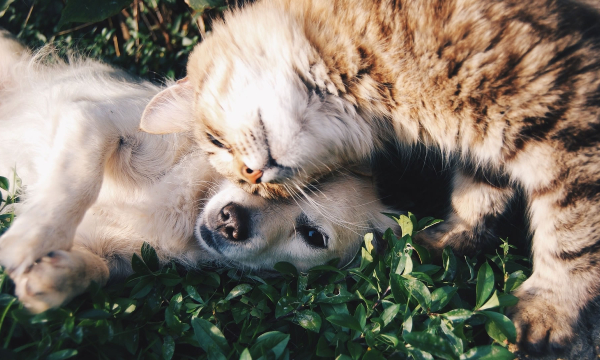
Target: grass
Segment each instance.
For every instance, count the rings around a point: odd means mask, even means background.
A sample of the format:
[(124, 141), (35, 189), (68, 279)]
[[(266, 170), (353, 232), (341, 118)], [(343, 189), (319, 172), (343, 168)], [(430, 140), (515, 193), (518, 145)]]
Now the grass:
[[(515, 304), (517, 299), (508, 293), (524, 281), (530, 270), (525, 259), (510, 253), (512, 247), (505, 240), (494, 254), (457, 258), (449, 248), (444, 250), (441, 263), (434, 261), (427, 250), (411, 241), (415, 233), (438, 222), (431, 218), (418, 220), (410, 214), (393, 217), (403, 229), (399, 238), (389, 229), (384, 236), (388, 249), (385, 254), (376, 254), (372, 245), (373, 234), (367, 234), (356, 267), (339, 270), (334, 262), (300, 273), (290, 263), (278, 263), (275, 268), (281, 276), (265, 279), (231, 269), (208, 269), (187, 272), (174, 263), (159, 269), (156, 252), (147, 244), (132, 259), (133, 274), (126, 281), (103, 288), (93, 285), (86, 294), (78, 297), (65, 307), (34, 315), (29, 314), (12, 294), (13, 286), (6, 274), (0, 273), (0, 357), (4, 359), (66, 359), (71, 357), (109, 359), (310, 359), (317, 357), (343, 359), (512, 359), (514, 355), (505, 348), (515, 341), (516, 331), (511, 321), (503, 314), (505, 307)], [(13, 217), (7, 213), (1, 220), (2, 231), (9, 227)], [(13, 190), (2, 205), (18, 201), (18, 193)], [(0, 177), (0, 187), (8, 190), (8, 180)]]
[[(374, 253), (371, 243), (372, 235), (366, 235), (357, 268), (337, 269), (334, 263), (316, 267), (306, 273), (300, 273), (290, 264), (280, 263), (275, 267), (281, 276), (267, 279), (229, 269), (205, 269), (187, 272), (175, 263), (160, 269), (153, 248), (146, 246), (132, 260), (134, 274), (125, 281), (102, 288), (94, 286), (66, 306), (37, 315), (28, 314), (13, 295), (13, 285), (7, 275), (0, 271), (0, 359), (56, 359), (79, 358), (118, 359), (306, 359), (320, 358), (356, 359), (510, 359), (514, 356), (506, 349), (507, 343), (515, 341), (515, 329), (503, 310), (517, 301), (509, 292), (526, 279), (532, 269), (524, 258), (513, 254), (511, 246), (504, 240), (495, 253), (478, 255), (472, 258), (455, 256), (449, 248), (445, 250), (441, 259), (433, 259), (425, 249), (412, 242), (412, 235), (433, 223), (433, 219), (416, 220), (412, 215), (395, 217), (402, 229), (402, 234), (394, 235), (390, 230), (383, 236), (389, 247), (385, 254)], [(210, 18), (219, 15), (223, 3), (218, 1), (190, 0), (191, 8), (182, 1), (137, 1), (104, 19), (79, 23), (63, 20), (60, 26), (56, 20), (66, 9), (60, 0), (20, 1), (0, 0), (0, 25), (10, 30), (33, 48), (52, 41), (122, 67), (133, 73), (154, 79), (166, 76), (176, 78), (183, 76), (185, 60), (192, 47), (210, 27)], [(10, 212), (0, 215), (0, 234), (9, 226), (15, 217)], [(0, 208), (8, 207), (19, 199), (13, 188), (10, 195), (1, 199)], [(0, 187), (8, 190), (9, 180), (0, 177)], [(77, 0), (68, 0), (67, 5), (77, 4)]]

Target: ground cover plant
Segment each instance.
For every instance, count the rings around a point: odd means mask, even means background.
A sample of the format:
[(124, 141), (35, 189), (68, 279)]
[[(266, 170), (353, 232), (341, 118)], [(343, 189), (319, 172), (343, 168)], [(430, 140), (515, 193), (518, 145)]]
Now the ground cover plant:
[[(509, 253), (512, 247), (504, 240), (496, 253), (473, 257), (456, 257), (449, 248), (444, 250), (441, 264), (436, 264), (427, 250), (411, 241), (413, 234), (439, 221), (431, 218), (417, 220), (411, 213), (399, 216), (391, 215), (401, 226), (402, 233), (397, 236), (389, 229), (383, 236), (388, 251), (380, 255), (373, 247), (373, 234), (367, 234), (354, 266), (337, 270), (335, 262), (300, 273), (290, 263), (279, 263), (274, 267), (282, 276), (265, 278), (231, 269), (203, 269), (187, 272), (173, 263), (160, 269), (156, 253), (148, 244), (141, 247), (141, 257), (135, 254), (132, 259), (133, 274), (124, 282), (103, 288), (92, 286), (87, 294), (78, 297), (65, 307), (34, 315), (29, 314), (11, 293), (12, 285), (6, 274), (0, 272), (0, 357), (4, 359), (64, 359), (76, 356), (104, 359), (184, 359), (310, 359), (318, 357), (342, 359), (513, 359), (513, 354), (505, 348), (515, 341), (516, 332), (513, 324), (503, 313), (505, 307), (516, 304), (517, 299), (508, 293), (524, 281), (530, 269), (523, 265), (524, 258)], [(6, 178), (0, 177), (0, 186), (11, 194), (2, 200), (2, 207), (18, 201), (18, 194)], [(1, 217), (0, 231), (5, 231), (14, 217), (9, 213)]]
[[(383, 240), (387, 245), (386, 252), (375, 251), (369, 233), (353, 266), (337, 270), (335, 262), (299, 274), (291, 264), (280, 263), (275, 267), (281, 276), (265, 278), (232, 269), (200, 269), (188, 272), (173, 262), (160, 270), (154, 249), (145, 245), (132, 260), (133, 275), (124, 281), (101, 288), (94, 286), (66, 306), (37, 315), (28, 314), (13, 295), (13, 286), (8, 276), (0, 271), (0, 359), (65, 359), (69, 358), (132, 359), (303, 359), (324, 358), (357, 359), (513, 359), (506, 346), (515, 340), (515, 328), (503, 311), (518, 300), (508, 293), (525, 280), (531, 270), (528, 260), (515, 254), (512, 246), (504, 239), (495, 252), (469, 257), (455, 255), (450, 249), (445, 249), (440, 259), (432, 257), (427, 250), (412, 242), (415, 233), (438, 222), (432, 218), (418, 219), (409, 215), (391, 215), (399, 223), (402, 233), (385, 232)], [(216, 0), (191, 0), (187, 1), (149, 0), (96, 1), (91, 9), (78, 0), (0, 1), (0, 25), (16, 34), (33, 48), (52, 41), (125, 68), (131, 72), (152, 79), (183, 76), (186, 57), (192, 47), (210, 28), (210, 19), (219, 14), (229, 2)], [(6, 230), (15, 217), (8, 209), (19, 199), (19, 178), (0, 178), (0, 187), (8, 192), (0, 200), (0, 234)]]

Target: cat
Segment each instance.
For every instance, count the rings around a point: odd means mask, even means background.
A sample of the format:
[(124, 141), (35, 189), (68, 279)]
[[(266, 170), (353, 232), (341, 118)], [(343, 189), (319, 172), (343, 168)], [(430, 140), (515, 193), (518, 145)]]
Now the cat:
[(479, 248), (487, 229), (506, 208), (518, 187), (527, 197), (533, 241), (534, 274), (515, 292), (521, 301), (511, 310), (521, 348), (536, 352), (560, 348), (570, 341), (580, 310), (600, 293), (600, 33), (599, 7), (587, 2), (563, 0), (505, 1), (483, 0), (334, 0), (265, 0), (228, 13), (221, 23), (215, 23), (213, 33), (196, 47), (189, 59), (187, 80), (173, 90), (187, 106), (188, 117), (166, 117), (170, 110), (157, 94), (142, 119), (140, 128), (153, 134), (191, 130), (217, 171), (250, 192), (266, 197), (283, 197), (348, 164), (368, 162), (385, 141), (396, 141), (408, 151), (417, 142), (444, 156), (461, 159), (453, 171), (452, 212), (443, 224), (423, 233), (419, 239), (435, 249), (449, 245), (464, 253)]
[(204, 153), (191, 141), (191, 134), (151, 135), (138, 131), (139, 120), (146, 104), (161, 88), (94, 60), (73, 58), (67, 64), (48, 47), (33, 55), (8, 34), (0, 29), (0, 84), (12, 84), (1, 90), (0, 105), (0, 174), (7, 175), (15, 169), (23, 184), (22, 201), (14, 205), (17, 216), (13, 224), (0, 238), (0, 263), (16, 283), (15, 293), (27, 309), (35, 313), (64, 304), (87, 288), (92, 281), (102, 285), (110, 279), (119, 279), (132, 273), (131, 259), (145, 241), (155, 248), (161, 265), (174, 259), (188, 268), (208, 265), (233, 267), (244, 271), (269, 272), (278, 261), (287, 261), (302, 271), (338, 258), (341, 267), (352, 260), (368, 232), (381, 233), (395, 223), (380, 212), (395, 212), (380, 201), (371, 177), (342, 171), (315, 186), (309, 197), (269, 201), (241, 190), (213, 170)]

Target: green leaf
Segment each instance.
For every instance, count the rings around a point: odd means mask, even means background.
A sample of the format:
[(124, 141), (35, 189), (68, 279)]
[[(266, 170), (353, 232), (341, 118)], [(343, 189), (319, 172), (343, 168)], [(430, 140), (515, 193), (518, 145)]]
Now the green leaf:
[(304, 310), (296, 313), (296, 317), (295, 318), (299, 325), (308, 330), (318, 333), (320, 329), (322, 321), (320, 316), (316, 313), (312, 311), (308, 310)]
[(452, 347), (454, 351), (454, 355), (458, 357), (463, 353), (463, 348), (464, 348), (462, 340), (453, 332), (445, 321), (441, 321), (439, 325), (444, 335)]
[(505, 335), (509, 342), (514, 343), (516, 342), (516, 330), (514, 325), (510, 319), (504, 315), (500, 313), (489, 311), (480, 311), (481, 314), (485, 315), (489, 319), (494, 322), (497, 328)]
[(460, 356), (460, 360), (511, 360), (515, 358), (515, 355), (508, 350), (504, 348), (499, 346), (489, 345), (479, 346), (471, 349), (462, 355)]
[(358, 322), (362, 330), (365, 327), (367, 318), (365, 308), (363, 304), (361, 304), (356, 307), (354, 317)]
[(372, 242), (374, 238), (374, 237), (373, 233), (368, 233), (364, 235), (364, 242), (365, 248), (369, 254), (372, 254), (374, 247), (373, 243)]
[(456, 275), (457, 271), (457, 262), (455, 257), (450, 247), (446, 247), (443, 252), (442, 256), (444, 268), (445, 270), (442, 276), (442, 281), (450, 281), (454, 279)]
[(262, 284), (258, 286), (259, 290), (261, 290), (273, 303), (277, 303), (278, 300), (280, 296), (276, 289), (272, 286), (267, 284)]
[(349, 341), (345, 344), (353, 360), (358, 360), (360, 359), (362, 355), (364, 350), (362, 346), (353, 341)]
[(521, 285), (527, 278), (527, 277), (521, 269), (510, 274), (506, 281), (504, 286), (504, 290), (505, 292), (509, 292), (513, 291)]
[(386, 359), (381, 352), (375, 349), (368, 349), (367, 351), (362, 358), (362, 360), (386, 360)]
[(420, 245), (415, 243), (411, 243), (411, 246), (414, 248), (418, 255), (420, 260), (421, 264), (427, 264), (431, 262), (431, 256), (428, 250), (424, 247)]
[(360, 324), (357, 319), (350, 315), (344, 314), (335, 314), (325, 318), (331, 323), (343, 327), (358, 331), (362, 331)]
[(424, 310), (429, 310), (431, 303), (431, 295), (428, 289), (425, 284), (418, 280), (404, 275), (404, 285), (409, 294), (413, 295)]
[(297, 298), (291, 297), (281, 297), (277, 303), (276, 305), (275, 312), (275, 316), (276, 318), (280, 318), (280, 317), (288, 314), (294, 311), (299, 303)]
[(226, 0), (188, 0), (187, 3), (192, 9), (201, 13), (208, 9), (222, 7), (227, 5)]
[(136, 273), (141, 274), (151, 274), (150, 270), (143, 260), (135, 253), (132, 256), (132, 260), (131, 262), (132, 268)]
[(271, 331), (263, 334), (258, 337), (255, 342), (250, 348), (250, 353), (252, 354), (252, 358), (261, 359), (268, 359), (268, 353), (272, 352), (275, 356), (276, 359), (280, 358), (284, 351), (291, 336), (278, 331)]
[(476, 290), (476, 309), (480, 308), (486, 301), (490, 296), (494, 289), (494, 274), (492, 269), (487, 260), (480, 268), (478, 272)]
[(497, 293), (497, 291), (494, 291), (492, 295), (486, 303), (481, 306), (478, 310), (485, 310), (495, 308), (500, 306), (500, 302)]
[(61, 360), (70, 358), (78, 354), (78, 351), (74, 349), (64, 349), (52, 353), (45, 359), (50, 360)]
[(387, 308), (384, 303), (384, 307), (385, 309), (380, 317), (383, 322), (384, 326), (388, 325), (395, 317), (398, 313), (400, 309), (401, 305), (399, 304), (394, 304), (389, 302), (385, 302), (388, 303)]
[(445, 339), (439, 336), (424, 332), (413, 332), (404, 334), (404, 340), (416, 348), (442, 358), (451, 360), (456, 358), (451, 344)]
[(309, 269), (309, 273), (318, 272), (335, 272), (341, 275), (345, 276), (346, 274), (335, 267), (330, 265), (318, 265), (320, 266), (311, 267), (313, 268)]
[(402, 237), (409, 235), (409, 236), (413, 234), (413, 223), (409, 217), (405, 215), (400, 215), (400, 216), (397, 220), (398, 223), (401, 228), (402, 232)]
[[(8, 7), (8, 6), (13, 0), (4, 0), (0, 1), (0, 18), (4, 13), (4, 12)], [(2, 176), (0, 176), (0, 188), (1, 188), (7, 191), (9, 190), (9, 182), (7, 178)], [(7, 7), (3, 9), (3, 6)], [(4, 5), (3, 2), (3, 1), (4, 1)]]
[(353, 294), (342, 288), (340, 288), (338, 295), (329, 296), (322, 292), (317, 295), (316, 303), (336, 304), (342, 304), (357, 298), (356, 294)]
[(431, 293), (431, 311), (436, 312), (440, 310), (446, 306), (457, 291), (459, 289), (452, 287), (448, 286), (444, 286), (435, 290)]
[(505, 343), (508, 339), (494, 321), (490, 320), (486, 321), (484, 326), (487, 333), (490, 337), (500, 344), (505, 344)]
[(415, 231), (421, 231), (436, 224), (443, 222), (443, 220), (430, 217), (427, 217), (420, 219), (417, 225), (417, 230)]
[(204, 301), (197, 291), (193, 286), (189, 285), (188, 285), (184, 287), (186, 288), (185, 289), (188, 294), (192, 299), (201, 304), (204, 304)]
[(239, 284), (233, 288), (225, 298), (225, 300), (230, 300), (237, 297), (247, 293), (251, 291), (252, 290), (252, 286), (248, 284)]
[(412, 348), (414, 349), (408, 349), (409, 354), (416, 360), (432, 360), (434, 359), (432, 355), (430, 353), (416, 349)]
[(317, 356), (320, 357), (333, 358), (335, 354), (335, 353), (329, 346), (329, 344), (327, 340), (324, 336), (320, 336), (317, 342), (316, 353)]
[(463, 322), (469, 319), (474, 314), (472, 311), (465, 309), (455, 309), (441, 315), (454, 323), (458, 323)]
[(517, 297), (510, 294), (502, 294), (498, 296), (499, 302), (499, 306), (506, 307), (513, 306), (517, 304), (519, 300)]
[(120, 12), (125, 7), (130, 4), (131, 4), (132, 0), (96, 0), (92, 1), (82, 0), (67, 0), (66, 5), (62, 11), (60, 19), (58, 23), (58, 27), (61, 27), (65, 24), (72, 22), (96, 22), (104, 20)]
[(172, 337), (168, 335), (164, 337), (162, 348), (162, 353), (163, 359), (168, 360), (172, 359), (173, 356), (175, 351), (175, 343)]
[(227, 342), (221, 331), (213, 324), (201, 318), (196, 318), (191, 320), (194, 331), (194, 336), (200, 347), (208, 353), (215, 353), (217, 357), (215, 358), (225, 359), (230, 350)]
[(158, 271), (159, 269), (159, 260), (155, 250), (149, 243), (145, 242), (144, 242), (142, 246), (141, 251), (142, 258), (145, 263), (150, 270), (153, 271)]
[(393, 297), (396, 303), (406, 303), (408, 299), (408, 293), (404, 285), (404, 278), (400, 275), (392, 274), (390, 278), (390, 285)]
[(239, 360), (252, 360), (252, 357), (248, 348), (245, 348), (242, 352), (240, 356)]
[(273, 267), (275, 270), (285, 275), (291, 275), (292, 277), (296, 277), (298, 276), (298, 272), (296, 268), (293, 264), (286, 262), (277, 262)]

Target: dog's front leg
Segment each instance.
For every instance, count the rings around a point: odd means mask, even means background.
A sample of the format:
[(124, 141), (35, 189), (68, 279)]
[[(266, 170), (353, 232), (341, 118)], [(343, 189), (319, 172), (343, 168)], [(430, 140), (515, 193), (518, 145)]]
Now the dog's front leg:
[(52, 120), (54, 133), (50, 136), (49, 147), (37, 166), (39, 177), (33, 184), (26, 184), (25, 200), (13, 225), (0, 239), (0, 265), (4, 266), (12, 277), (18, 276), (24, 272), (38, 260), (52, 251), (70, 249), (73, 243), (74, 234), (86, 211), (98, 197), (101, 186), (106, 159), (118, 145), (118, 132), (110, 118), (103, 118), (101, 113), (93, 108), (92, 104), (83, 100), (65, 106), (65, 111)]
[(109, 280), (109, 270), (105, 260), (82, 247), (78, 248), (74, 247), (71, 251), (58, 250), (50, 253), (43, 257), (25, 272), (14, 278), (16, 287), (15, 292), (19, 299), (30, 312), (37, 313), (65, 304), (76, 296), (84, 292), (93, 281), (102, 286)]

